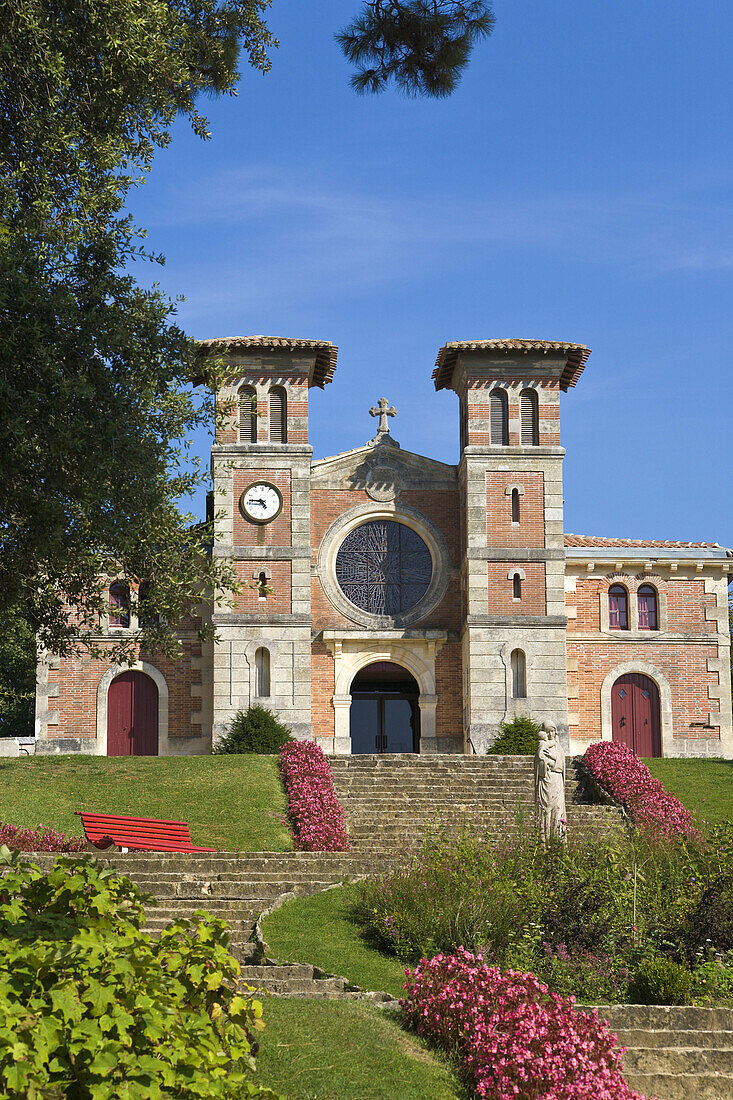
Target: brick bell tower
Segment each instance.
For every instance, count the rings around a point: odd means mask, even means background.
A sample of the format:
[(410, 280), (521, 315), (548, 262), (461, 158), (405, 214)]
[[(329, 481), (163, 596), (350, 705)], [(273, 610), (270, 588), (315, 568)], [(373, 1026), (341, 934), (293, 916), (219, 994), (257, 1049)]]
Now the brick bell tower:
[(462, 578), (464, 621), (462, 640), (463, 704), (466, 751), (484, 752), (494, 739), (500, 722), (519, 714), (556, 722), (563, 745), (568, 746), (568, 719), (562, 461), (565, 453), (560, 443), (560, 393), (575, 385), (591, 351), (581, 344), (516, 339), (455, 342), (440, 348), (433, 377), (437, 389), (450, 388), (459, 396), (461, 454), (459, 468), (459, 489), (463, 519)]
[(298, 738), (311, 737), (311, 608), (310, 481), (312, 449), (308, 442), (308, 390), (324, 386), (333, 379), (338, 349), (331, 343), (313, 340), (255, 336), (218, 339), (202, 342), (202, 353), (225, 354), (231, 372), (219, 395), (228, 413), (212, 448), (216, 540), (213, 553), (231, 559), (243, 588), (233, 608), (221, 602), (215, 605), (213, 618), (219, 640), (213, 645), (213, 742), (220, 738), (228, 721), (237, 711), (259, 703), (283, 718)]

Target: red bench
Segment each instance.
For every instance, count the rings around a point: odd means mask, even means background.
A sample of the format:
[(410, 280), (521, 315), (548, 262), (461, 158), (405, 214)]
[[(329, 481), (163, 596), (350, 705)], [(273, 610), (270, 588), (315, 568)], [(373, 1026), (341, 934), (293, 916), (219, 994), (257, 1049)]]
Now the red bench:
[(144, 851), (165, 851), (185, 853), (212, 852), (217, 850), (193, 846), (188, 823), (75, 811), (81, 818), (87, 840), (95, 849), (103, 850), (113, 845), (129, 850)]

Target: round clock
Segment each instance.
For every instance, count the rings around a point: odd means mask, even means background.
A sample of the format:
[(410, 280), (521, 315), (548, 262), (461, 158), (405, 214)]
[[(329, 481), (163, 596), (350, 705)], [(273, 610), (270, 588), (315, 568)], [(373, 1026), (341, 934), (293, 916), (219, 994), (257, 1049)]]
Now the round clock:
[(249, 521), (260, 524), (269, 523), (278, 516), (282, 508), (282, 497), (279, 490), (272, 484), (265, 482), (258, 482), (249, 486), (241, 495), (239, 503), (242, 513)]

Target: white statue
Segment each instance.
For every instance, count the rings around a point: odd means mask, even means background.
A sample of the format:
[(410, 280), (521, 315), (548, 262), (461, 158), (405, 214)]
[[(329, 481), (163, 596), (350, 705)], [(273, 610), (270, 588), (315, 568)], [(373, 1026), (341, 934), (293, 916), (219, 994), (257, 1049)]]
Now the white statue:
[(546, 844), (550, 837), (563, 839), (566, 832), (565, 779), (565, 753), (559, 741), (556, 725), (552, 722), (544, 722), (540, 730), (538, 748), (535, 758), (534, 774), (535, 784), (535, 798), (538, 808), (543, 839)]

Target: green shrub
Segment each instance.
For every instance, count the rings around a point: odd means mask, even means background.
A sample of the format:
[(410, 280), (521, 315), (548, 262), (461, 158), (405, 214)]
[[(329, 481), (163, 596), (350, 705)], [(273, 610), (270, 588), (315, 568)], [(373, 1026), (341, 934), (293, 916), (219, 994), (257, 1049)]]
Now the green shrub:
[(709, 952), (706, 958), (702, 951), (692, 972), (692, 999), (695, 1004), (704, 1005), (733, 1005), (733, 951), (723, 956), (717, 956)]
[(487, 750), (488, 754), (515, 755), (534, 755), (537, 751), (540, 726), (528, 717), (518, 716), (508, 722), (502, 722), (499, 726), (499, 730), (497, 738)]
[(289, 728), (270, 711), (260, 705), (250, 706), (246, 712), (242, 711), (237, 712), (230, 722), (225, 735), (214, 748), (214, 754), (277, 754), (285, 743), (293, 739)]
[(239, 965), (229, 952), (226, 924), (202, 912), (169, 925), (156, 940), (142, 931), (144, 897), (132, 882), (96, 863), (60, 856), (47, 873), (32, 864), (17, 864), (6, 848), (0, 850), (0, 861), (6, 864), (0, 899), (0, 1095), (9, 1100), (168, 1100), (233, 1100), (248, 1096), (276, 1098), (276, 1093), (253, 1084), (255, 1033), (263, 1029), (261, 1003), (235, 993)]
[(724, 953), (733, 950), (733, 873), (727, 872), (717, 877), (705, 891), (689, 913), (684, 925), (683, 935), (685, 952), (690, 962), (701, 951), (713, 950)]
[(642, 960), (629, 986), (629, 1003), (651, 1005), (684, 1005), (691, 1003), (692, 983), (692, 976), (686, 968), (668, 958), (659, 957)]

